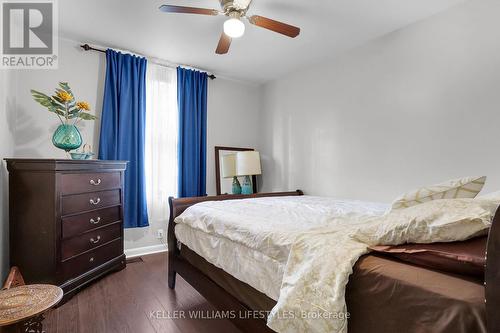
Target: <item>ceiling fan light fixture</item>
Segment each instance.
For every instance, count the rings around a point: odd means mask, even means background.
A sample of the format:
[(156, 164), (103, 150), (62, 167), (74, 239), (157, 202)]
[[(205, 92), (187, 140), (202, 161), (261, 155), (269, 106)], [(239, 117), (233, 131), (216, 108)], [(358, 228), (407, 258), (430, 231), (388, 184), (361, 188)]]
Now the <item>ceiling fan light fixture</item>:
[(232, 17), (225, 21), (224, 26), (224, 33), (228, 36), (232, 38), (237, 38), (242, 37), (245, 31), (245, 26), (243, 22), (238, 18)]
[(297, 37), (300, 33), (300, 28), (295, 26), (278, 21), (262, 16), (257, 15), (247, 16), (247, 13), (253, 0), (219, 0), (221, 10), (173, 5), (164, 4), (159, 8), (162, 12), (169, 13), (193, 14), (215, 16), (222, 15), (228, 17), (223, 25), (223, 29), (215, 53), (220, 55), (228, 53), (233, 38), (239, 38), (244, 35), (246, 27), (242, 19), (244, 18), (252, 25), (293, 38)]

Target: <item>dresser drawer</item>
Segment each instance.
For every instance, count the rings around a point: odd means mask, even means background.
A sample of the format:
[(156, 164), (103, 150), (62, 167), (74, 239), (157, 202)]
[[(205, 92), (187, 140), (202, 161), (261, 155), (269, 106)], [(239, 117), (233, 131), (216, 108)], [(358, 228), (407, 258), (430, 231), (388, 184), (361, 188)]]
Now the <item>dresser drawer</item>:
[(74, 194), (99, 191), (113, 189), (121, 188), (121, 174), (118, 172), (103, 172), (101, 173), (86, 173), (64, 174), (61, 175), (61, 191), (63, 195), (68, 194)]
[(108, 190), (110, 191), (105, 191), (89, 193), (74, 195), (62, 196), (62, 216), (91, 210), (95, 210), (100, 208), (120, 204), (121, 200), (120, 190)]
[(93, 229), (121, 220), (121, 206), (113, 206), (115, 207), (106, 208), (86, 213), (63, 218), (62, 219), (62, 238), (64, 239), (72, 237)]
[(121, 223), (116, 223), (111, 225), (88, 232), (63, 241), (62, 242), (61, 251), (62, 260), (65, 260), (97, 247), (101, 245), (117, 239), (121, 237)]
[(78, 276), (103, 264), (121, 255), (122, 253), (122, 240), (119, 239), (88, 252), (61, 263), (62, 269), (63, 279), (67, 280)]

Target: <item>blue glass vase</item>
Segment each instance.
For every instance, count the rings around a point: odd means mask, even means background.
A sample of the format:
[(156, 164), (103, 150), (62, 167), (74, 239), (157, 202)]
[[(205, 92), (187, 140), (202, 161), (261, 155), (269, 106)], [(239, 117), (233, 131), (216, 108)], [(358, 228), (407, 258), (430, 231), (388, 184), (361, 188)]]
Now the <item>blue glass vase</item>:
[(53, 135), (52, 140), (54, 146), (67, 152), (77, 149), (82, 145), (82, 137), (77, 127), (73, 125), (61, 124), (56, 130)]
[(245, 176), (241, 188), (241, 193), (245, 195), (253, 194), (253, 187), (252, 182), (250, 176)]
[(242, 189), (238, 179), (235, 175), (233, 178), (232, 189), (232, 194), (241, 194)]

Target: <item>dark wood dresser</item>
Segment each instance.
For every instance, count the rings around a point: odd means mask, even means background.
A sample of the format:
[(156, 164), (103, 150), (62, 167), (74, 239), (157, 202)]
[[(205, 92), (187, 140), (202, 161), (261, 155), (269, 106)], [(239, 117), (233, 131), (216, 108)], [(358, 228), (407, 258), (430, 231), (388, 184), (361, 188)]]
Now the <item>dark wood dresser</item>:
[(6, 159), (9, 176), (10, 221), (9, 225), (10, 241), (10, 265), (19, 267), (26, 283), (46, 283), (58, 285), (63, 289), (65, 301), (81, 287), (95, 279), (111, 271), (122, 269), (126, 266), (123, 244), (123, 180), (127, 162), (91, 160), (86, 161), (43, 159)]

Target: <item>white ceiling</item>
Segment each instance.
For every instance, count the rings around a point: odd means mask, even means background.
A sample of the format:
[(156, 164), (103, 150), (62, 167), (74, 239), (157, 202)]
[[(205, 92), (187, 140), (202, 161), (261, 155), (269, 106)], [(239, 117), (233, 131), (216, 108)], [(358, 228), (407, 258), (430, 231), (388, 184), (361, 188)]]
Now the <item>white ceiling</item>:
[(161, 13), (157, 8), (162, 4), (172, 4), (219, 9), (219, 2), (214, 0), (64, 0), (59, 2), (60, 33), (64, 37), (80, 41), (129, 50), (176, 63), (187, 64), (207, 70), (221, 76), (252, 82), (262, 82), (273, 79), (351, 48), (447, 9), (464, 0), (314, 0), (254, 0), (248, 14), (265, 16), (301, 27), (301, 35), (294, 40), (246, 23), (247, 28), (244, 37), (233, 41), (229, 54), (221, 56), (214, 53), (222, 30), (224, 16), (211, 16)]

